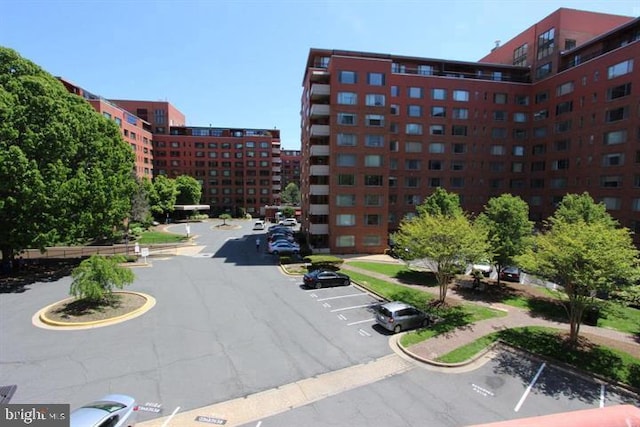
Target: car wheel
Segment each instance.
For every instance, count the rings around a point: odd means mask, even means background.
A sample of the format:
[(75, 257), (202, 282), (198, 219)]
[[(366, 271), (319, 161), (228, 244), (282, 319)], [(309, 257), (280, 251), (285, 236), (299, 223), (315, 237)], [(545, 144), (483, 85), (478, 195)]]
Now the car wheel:
[(321, 281), (320, 283), (319, 281), (315, 283), (315, 288), (317, 289), (321, 289), (322, 287)]
[(350, 285), (350, 281), (349, 279), (345, 279), (343, 283), (344, 286), (348, 286)]
[(430, 325), (429, 319), (424, 319), (422, 323), (422, 327), (426, 328), (427, 327)]
[(402, 330), (401, 324), (400, 326), (399, 324), (394, 327), (394, 332), (397, 333), (401, 332)]

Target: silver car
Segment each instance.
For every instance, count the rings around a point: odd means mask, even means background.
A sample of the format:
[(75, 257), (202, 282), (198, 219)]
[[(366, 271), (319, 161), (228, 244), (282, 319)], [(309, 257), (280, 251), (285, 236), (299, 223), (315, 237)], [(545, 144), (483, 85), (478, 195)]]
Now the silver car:
[(71, 412), (70, 417), (70, 427), (132, 427), (136, 425), (137, 405), (135, 399), (129, 396), (120, 394), (111, 394), (105, 396), (101, 399), (87, 404)]
[(397, 301), (382, 304), (377, 308), (376, 321), (379, 325), (386, 329), (395, 333), (421, 327), (427, 327), (433, 322), (428, 314), (418, 309), (411, 305)]

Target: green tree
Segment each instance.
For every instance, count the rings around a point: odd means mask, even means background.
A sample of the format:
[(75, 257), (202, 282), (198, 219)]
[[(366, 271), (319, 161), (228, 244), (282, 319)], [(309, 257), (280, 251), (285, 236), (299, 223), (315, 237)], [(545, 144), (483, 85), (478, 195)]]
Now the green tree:
[(202, 193), (202, 187), (199, 181), (192, 177), (187, 175), (180, 175), (175, 180), (176, 188), (178, 192), (176, 199), (176, 204), (183, 205), (194, 205), (199, 204)]
[(430, 196), (426, 198), (424, 202), (416, 208), (419, 215), (429, 214), (430, 215), (437, 215), (454, 216), (464, 214), (460, 204), (459, 196), (455, 193), (447, 192), (443, 187), (438, 187)]
[(154, 191), (150, 195), (151, 212), (158, 217), (166, 215), (167, 219), (170, 212), (172, 212), (176, 203), (178, 192), (175, 180), (167, 178), (165, 175), (159, 175), (154, 178), (153, 183)]
[[(519, 197), (508, 194), (504, 194), (498, 197), (491, 198), (485, 207), (483, 213), (479, 215), (476, 221), (487, 229), (490, 249), (493, 255), (492, 260), (499, 272), (505, 267), (514, 263), (514, 258), (525, 251), (533, 230), (533, 224), (529, 219), (529, 205)], [(501, 282), (498, 274), (498, 284)]]
[(295, 216), (295, 208), (288, 206), (282, 209), (284, 217), (287, 218), (294, 218)]
[(570, 342), (573, 346), (577, 341), (584, 312), (589, 308), (597, 305), (596, 292), (601, 291), (610, 291), (618, 289), (638, 279), (640, 275), (638, 251), (633, 244), (629, 229), (617, 227), (615, 221), (587, 195), (567, 195), (560, 204), (557, 211), (547, 222), (548, 229), (533, 238), (533, 244), (516, 260), (522, 267), (556, 283), (562, 287), (567, 299), (566, 308), (570, 325)]
[(301, 198), (300, 195), (300, 190), (296, 183), (290, 182), (281, 193), (281, 199), (283, 203), (298, 206), (300, 203)]
[(130, 212), (130, 199), (134, 184), (130, 174), (134, 164), (134, 155), (129, 145), (123, 140), (118, 126), (95, 111), (84, 99), (68, 92), (58, 80), (11, 49), (0, 47), (0, 247), (6, 264), (21, 250), (30, 247), (44, 248), (52, 244), (82, 242), (96, 238), (110, 239)]
[(150, 204), (151, 194), (153, 190), (153, 186), (151, 182), (148, 178), (136, 178), (135, 179), (136, 184), (131, 199), (131, 208), (130, 219), (135, 222), (141, 223), (146, 226), (150, 224), (151, 220)]
[(226, 221), (232, 219), (231, 215), (224, 213), (226, 214), (222, 214), (217, 217), (223, 221), (223, 225), (226, 225)]
[(82, 299), (95, 304), (107, 303), (112, 300), (114, 288), (121, 289), (133, 282), (134, 278), (133, 272), (128, 268), (118, 265), (125, 259), (121, 256), (109, 257), (105, 257), (98, 255), (92, 255), (91, 257), (81, 262), (72, 272), (72, 276), (73, 280), (70, 287), (70, 294), (77, 298)]

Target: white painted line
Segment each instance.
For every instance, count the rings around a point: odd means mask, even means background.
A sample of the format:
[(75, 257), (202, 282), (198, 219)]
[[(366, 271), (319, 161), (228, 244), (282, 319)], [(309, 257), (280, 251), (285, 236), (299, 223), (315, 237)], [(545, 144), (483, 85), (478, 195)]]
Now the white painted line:
[(329, 297), (317, 300), (320, 301), (322, 301), (336, 299), (351, 297), (358, 296), (367, 296), (368, 298), (368, 295), (364, 293), (357, 293), (355, 294), (350, 294), (341, 296)]
[[(309, 295), (313, 298), (317, 298), (318, 297), (317, 294), (313, 293), (312, 293)], [(308, 290), (307, 292), (309, 292)]]
[(349, 326), (350, 326), (363, 323), (374, 322), (375, 320), (375, 318), (370, 318), (372, 319), (369, 319), (353, 322), (346, 324)]
[(371, 336), (371, 334), (370, 334), (364, 330), (360, 328), (358, 331), (360, 335), (365, 336)]
[(178, 407), (176, 407), (172, 413), (165, 421), (162, 425), (162, 427), (164, 427), (168, 426), (171, 420), (179, 410), (180, 409), (179, 405)]
[(542, 372), (546, 365), (545, 361), (540, 367), (538, 371), (524, 393), (520, 400), (514, 409), (515, 412), (518, 412), (527, 397), (531, 390), (533, 386)]
[(323, 307), (328, 308), (332, 307), (331, 306), (329, 303), (325, 302), (324, 304), (323, 302)]
[(354, 309), (359, 308), (368, 307), (369, 305), (370, 304), (366, 304), (364, 305), (360, 305), (348, 307), (331, 310), (331, 312), (336, 312), (341, 311)]
[(489, 396), (493, 397), (495, 394), (489, 390), (475, 384), (472, 384), (472, 387), (475, 391), (484, 396)]
[(342, 320), (346, 321), (347, 319), (344, 315), (340, 314), (337, 317)]
[(605, 385), (603, 384), (601, 385), (600, 396), (600, 408), (603, 408), (605, 405)]
[(256, 425), (256, 427), (260, 427), (262, 423), (262, 421), (259, 421)]

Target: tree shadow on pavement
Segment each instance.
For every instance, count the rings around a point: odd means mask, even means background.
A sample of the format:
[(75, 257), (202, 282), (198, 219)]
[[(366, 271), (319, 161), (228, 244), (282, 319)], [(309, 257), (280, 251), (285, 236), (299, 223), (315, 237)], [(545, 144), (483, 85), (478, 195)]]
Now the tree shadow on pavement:
[(0, 294), (5, 293), (21, 293), (26, 291), (29, 285), (40, 283), (48, 283), (57, 281), (62, 278), (70, 275), (72, 270), (82, 261), (81, 257), (76, 259), (46, 259), (34, 261), (24, 265), (15, 271), (5, 274), (0, 275)]

